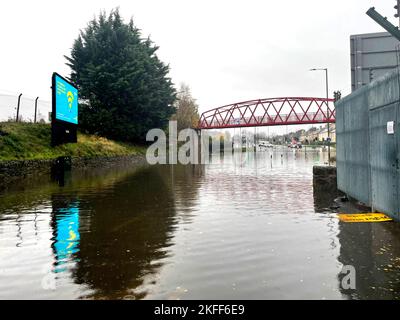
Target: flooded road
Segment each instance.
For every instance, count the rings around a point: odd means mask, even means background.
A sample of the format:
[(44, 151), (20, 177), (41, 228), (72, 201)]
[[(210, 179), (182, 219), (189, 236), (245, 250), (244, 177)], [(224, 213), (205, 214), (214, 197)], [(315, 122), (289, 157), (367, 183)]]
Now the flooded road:
[[(319, 151), (294, 151), (284, 149), (280, 151), (219, 157), (214, 156), (211, 164), (202, 166), (157, 166), (138, 168), (125, 167), (76, 173), (66, 178), (64, 187), (43, 177), (0, 194), (0, 298), (22, 299), (295, 299), (400, 299), (400, 224), (392, 222), (347, 224), (339, 221), (332, 206), (337, 192), (315, 192), (313, 188), (312, 167), (327, 161), (326, 154)], [(343, 289), (341, 272), (344, 264), (354, 266), (356, 273), (356, 289)]]

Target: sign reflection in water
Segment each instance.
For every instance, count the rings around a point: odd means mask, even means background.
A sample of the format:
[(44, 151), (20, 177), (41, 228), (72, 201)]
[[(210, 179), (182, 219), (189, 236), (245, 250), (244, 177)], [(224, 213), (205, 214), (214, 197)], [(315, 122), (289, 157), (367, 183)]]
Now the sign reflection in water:
[(79, 202), (72, 202), (69, 206), (62, 208), (57, 208), (55, 211), (55, 236), (53, 246), (56, 259), (56, 266), (55, 271), (56, 273), (65, 271), (65, 264), (70, 261), (73, 254), (79, 251), (80, 234), (79, 233)]

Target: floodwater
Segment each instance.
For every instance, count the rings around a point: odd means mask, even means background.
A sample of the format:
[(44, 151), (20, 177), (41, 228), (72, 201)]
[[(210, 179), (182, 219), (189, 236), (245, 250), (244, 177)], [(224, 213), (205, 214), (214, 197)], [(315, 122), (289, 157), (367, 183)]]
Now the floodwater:
[[(326, 152), (282, 150), (252, 154), (226, 155), (220, 159), (215, 154), (208, 165), (128, 167), (124, 166), (105, 170), (96, 169), (68, 174), (61, 185), (44, 177), (30, 180), (0, 194), (0, 298), (15, 299), (374, 299), (400, 299), (400, 226), (396, 222), (346, 224), (337, 219), (334, 199), (338, 197), (336, 191), (313, 189), (312, 166), (326, 162)], [(344, 265), (353, 267), (355, 271), (355, 289), (344, 287), (342, 269)], [(348, 205), (347, 211), (355, 210)]]

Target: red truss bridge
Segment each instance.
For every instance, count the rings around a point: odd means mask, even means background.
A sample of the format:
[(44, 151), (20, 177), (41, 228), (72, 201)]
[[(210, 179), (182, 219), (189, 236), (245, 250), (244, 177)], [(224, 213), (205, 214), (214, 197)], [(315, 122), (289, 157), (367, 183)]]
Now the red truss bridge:
[(288, 97), (284, 98), (273, 98), (253, 100), (227, 105), (204, 112), (200, 117), (198, 129), (213, 129), (262, 126), (310, 124), (335, 123), (335, 114), (334, 99), (320, 98), (294, 97)]

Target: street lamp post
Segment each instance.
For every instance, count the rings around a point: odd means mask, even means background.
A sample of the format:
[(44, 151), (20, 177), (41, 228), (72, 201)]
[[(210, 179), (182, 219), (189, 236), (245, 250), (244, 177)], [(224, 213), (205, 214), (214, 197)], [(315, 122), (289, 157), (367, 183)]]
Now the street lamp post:
[[(328, 163), (330, 166), (330, 158), (331, 160), (330, 153), (330, 132), (329, 117), (329, 113), (330, 109), (329, 108), (329, 104), (328, 100), (326, 101), (327, 105), (327, 122), (328, 146)], [(329, 95), (328, 78), (328, 69), (326, 68), (312, 68), (314, 69), (310, 69), (310, 71), (325, 71), (326, 85), (326, 98), (329, 99)]]

